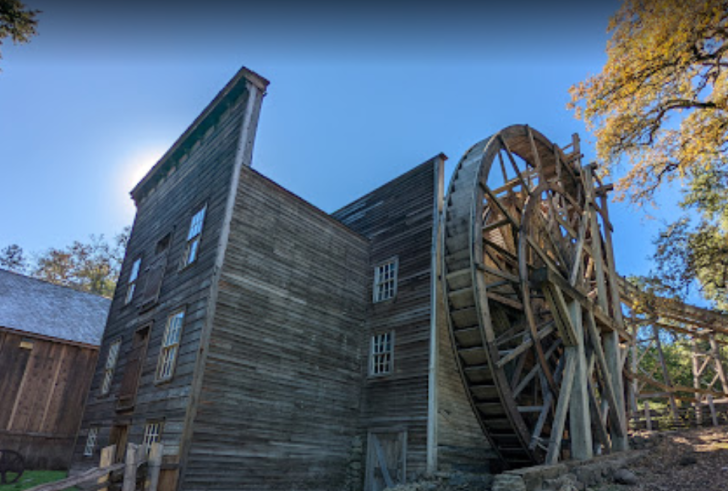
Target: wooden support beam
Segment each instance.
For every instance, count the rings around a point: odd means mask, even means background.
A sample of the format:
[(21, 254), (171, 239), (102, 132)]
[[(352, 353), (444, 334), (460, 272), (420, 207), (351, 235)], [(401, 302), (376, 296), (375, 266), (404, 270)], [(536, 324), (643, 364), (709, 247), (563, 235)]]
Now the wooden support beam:
[[(652, 328), (655, 344), (658, 355), (658, 359), (662, 372), (664, 381), (666, 385), (673, 386), (672, 381), (668, 371), (667, 366), (662, 348), (662, 344), (659, 338), (659, 331), (657, 327), (653, 325)], [(678, 420), (679, 416), (674, 395), (670, 395), (669, 399), (671, 410), (674, 422)]]
[[(541, 284), (541, 288), (550, 307), (557, 328), (565, 346), (577, 346), (579, 342), (578, 334), (576, 331), (573, 319), (563, 295), (559, 287), (554, 283), (550, 281), (546, 281)], [(577, 303), (574, 299), (569, 304)]]
[(707, 399), (711, 416), (712, 423), (714, 427), (718, 427), (718, 423), (716, 411), (714, 403), (713, 396), (708, 394)]
[(715, 369), (718, 376), (721, 382), (723, 392), (728, 396), (728, 381), (727, 381), (720, 349), (716, 340), (715, 335), (711, 333), (709, 336), (709, 341), (713, 358), (715, 362)]
[(548, 446), (547, 455), (545, 461), (546, 464), (554, 464), (558, 461), (561, 451), (561, 446), (567, 413), (569, 408), (576, 367), (576, 347), (567, 347), (564, 354), (565, 360), (565, 366), (557, 404), (552, 424), (552, 429)]
[(646, 424), (646, 430), (648, 431), (652, 431), (652, 429), (651, 414), (649, 406), (649, 401), (646, 400), (644, 403), (645, 418)]
[(596, 394), (592, 383), (588, 380), (589, 404), (592, 424), (596, 430), (597, 439), (604, 449), (604, 453), (609, 453), (611, 450), (611, 444), (608, 432), (603, 420), (599, 403), (596, 398)]
[(148, 477), (147, 479), (148, 485), (146, 491), (157, 491), (163, 457), (163, 445), (158, 442), (154, 442), (151, 446), (148, 461), (148, 469), (147, 473)]
[(570, 273), (569, 283), (572, 287), (581, 286), (577, 284), (582, 265), (582, 255), (586, 239), (586, 229), (589, 222), (587, 210), (582, 212), (577, 238), (577, 242), (574, 255), (574, 259)]
[[(116, 445), (109, 445), (111, 446), (104, 447), (101, 451), (99, 466), (99, 468), (103, 468), (111, 466), (114, 463), (116, 454)], [(98, 478), (97, 483), (100, 484), (104, 484), (108, 482), (109, 478), (109, 474), (106, 474)], [(108, 491), (108, 487), (103, 487), (98, 491)]]
[[(597, 219), (596, 212), (593, 208), (595, 196), (593, 180), (595, 176), (592, 168), (588, 166), (585, 170), (585, 180), (588, 198), (592, 237), (592, 249), (594, 254), (598, 295), (598, 304), (605, 312), (609, 312), (610, 307), (616, 329), (604, 334), (604, 349), (616, 401), (616, 405), (610, 407), (613, 413), (619, 414), (620, 428), (612, 427), (612, 446), (617, 451), (628, 450), (628, 445), (623, 384), (623, 372), (617, 331), (624, 331), (618, 284), (618, 279), (615, 269), (610, 226), (604, 226), (605, 251), (607, 264), (604, 264), (604, 257), (602, 253), (601, 235)], [(602, 206), (600, 210), (604, 224), (609, 224), (606, 195), (601, 195)], [(609, 291), (611, 299), (610, 306), (605, 283), (605, 273), (609, 278)]]
[[(613, 377), (611, 376), (610, 367), (604, 350), (600, 341), (601, 338), (597, 329), (593, 316), (590, 311), (586, 316), (587, 323), (587, 332), (590, 344), (594, 352), (599, 371), (602, 377), (603, 399), (606, 400), (611, 408), (617, 407), (618, 401), (614, 386)], [(615, 450), (623, 450), (619, 446), (615, 444), (615, 437), (622, 438), (626, 435), (625, 426), (622, 421), (620, 412), (615, 409), (609, 412), (613, 434), (612, 441)]]
[(571, 458), (577, 460), (587, 460), (593, 458), (593, 443), (591, 430), (592, 424), (589, 403), (589, 392), (587, 382), (587, 374), (588, 370), (585, 351), (585, 339), (581, 304), (572, 299), (567, 306), (570, 323), (575, 335), (575, 376), (572, 389), (569, 413), (570, 430)]
[(693, 385), (696, 390), (695, 393), (695, 410), (696, 422), (699, 427), (702, 423), (702, 408), (700, 403), (701, 399), (701, 395), (699, 391), (700, 387), (700, 381), (698, 351), (697, 341), (694, 337), (691, 341), (692, 352), (691, 354), (693, 374)]

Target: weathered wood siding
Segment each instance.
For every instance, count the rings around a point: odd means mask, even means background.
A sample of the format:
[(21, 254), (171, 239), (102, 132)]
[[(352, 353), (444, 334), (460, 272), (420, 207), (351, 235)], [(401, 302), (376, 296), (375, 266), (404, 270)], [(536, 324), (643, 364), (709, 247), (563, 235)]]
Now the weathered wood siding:
[(364, 311), (367, 300), (367, 241), (317, 209), (249, 168), (244, 167), (237, 193), (228, 245), (223, 265), (189, 456), (180, 487), (185, 490), (223, 490), (344, 489), (348, 458), (357, 429), (359, 410), (361, 353)]
[(98, 348), (39, 337), (32, 334), (0, 329), (0, 448), (18, 451), (24, 456), (28, 469), (67, 469), (70, 464), (71, 452), (80, 423), (84, 403), (98, 354)]
[[(191, 388), (202, 331), (206, 321), (209, 296), (219, 242), (248, 93), (236, 85), (237, 91), (222, 93), (211, 105), (172, 149), (161, 167), (157, 167), (134, 191), (138, 209), (102, 343), (99, 360), (89, 395), (82, 427), (75, 449), (75, 467), (81, 468), (98, 463), (98, 450), (108, 444), (112, 425), (129, 425), (128, 442), (141, 442), (147, 420), (163, 421), (161, 440), (165, 447), (165, 465), (172, 467), (179, 460), (187, 416), (191, 401)], [(135, 331), (151, 323), (145, 359), (142, 364), (135, 406), (127, 411), (117, 412), (117, 401)], [(185, 313), (175, 371), (171, 380), (163, 383), (154, 382), (167, 316), (181, 308)], [(158, 242), (170, 233), (170, 239), (158, 300), (152, 308), (141, 309), (146, 280), (152, 277), (148, 268), (158, 257)], [(182, 268), (191, 218), (203, 205), (206, 209), (198, 257), (193, 264)], [(105, 396), (100, 392), (109, 345), (119, 337), (122, 342), (110, 392)], [(143, 259), (133, 302), (124, 304), (132, 264), (139, 256)], [(94, 457), (82, 456), (88, 430), (92, 425), (100, 429)]]
[[(439, 155), (333, 214), (342, 223), (370, 239), (371, 243), (367, 282), (367, 318), (363, 348), (368, 356), (363, 357), (360, 369), (364, 382), (362, 396), (361, 428), (364, 432), (390, 429), (407, 431), (407, 460), (406, 465), (408, 480), (426, 471), (427, 461), (428, 384), (431, 306), (431, 251), (436, 210), (435, 206), (437, 175), (442, 159)], [(371, 335), (394, 331), (394, 372), (389, 376), (368, 377), (369, 339)], [(398, 258), (398, 280), (397, 293), (394, 299), (376, 303), (372, 302), (374, 274), (374, 266), (395, 256)]]

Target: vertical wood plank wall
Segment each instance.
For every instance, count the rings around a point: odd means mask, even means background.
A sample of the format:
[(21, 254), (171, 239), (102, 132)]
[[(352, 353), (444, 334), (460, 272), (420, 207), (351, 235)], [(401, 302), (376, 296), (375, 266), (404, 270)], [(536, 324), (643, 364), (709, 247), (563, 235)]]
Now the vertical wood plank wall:
[[(406, 430), (408, 435), (406, 468), (409, 479), (426, 471), (427, 458), (428, 381), (431, 285), (431, 249), (433, 236), (435, 188), (438, 156), (390, 182), (333, 214), (342, 223), (370, 239), (371, 247), (367, 281), (367, 318), (363, 348), (367, 356), (362, 359), (361, 372), (363, 379), (361, 423), (363, 431), (397, 429)], [(395, 332), (394, 361), (394, 374), (368, 378), (368, 340), (372, 335), (391, 331)], [(399, 263), (397, 293), (394, 299), (372, 304), (373, 273), (375, 265), (396, 255)]]
[(189, 456), (180, 487), (185, 490), (199, 490), (344, 489), (347, 464), (359, 412), (361, 352), (364, 314), (367, 297), (367, 240), (250, 168), (243, 167), (222, 271)]
[[(96, 465), (99, 459), (98, 450), (108, 444), (112, 425), (129, 425), (128, 442), (141, 443), (146, 422), (152, 420), (163, 421), (161, 441), (165, 449), (164, 465), (173, 468), (180, 455), (180, 448), (190, 396), (190, 388), (199, 347), (201, 331), (205, 322), (207, 304), (232, 171), (248, 92), (243, 92), (234, 99), (224, 101), (226, 109), (213, 118), (203, 119), (185, 153), (176, 158), (169, 170), (159, 169), (154, 188), (138, 198), (137, 213), (103, 339), (95, 374), (91, 387), (81, 430), (75, 447), (74, 468), (79, 469)], [(145, 360), (142, 366), (135, 407), (129, 411), (117, 413), (116, 404), (135, 330), (152, 323)], [(186, 310), (175, 371), (171, 381), (155, 383), (155, 374), (167, 317), (180, 308)], [(157, 243), (171, 232), (171, 239), (158, 303), (147, 311), (139, 309), (149, 267), (156, 255)], [(197, 261), (189, 266), (182, 268), (190, 219), (203, 205), (207, 206)], [(109, 345), (120, 337), (122, 342), (110, 392), (104, 397), (100, 392)], [(129, 304), (124, 303), (132, 264), (139, 256), (143, 259), (134, 300)], [(82, 455), (88, 431), (91, 426), (99, 428), (97, 450), (92, 457)], [(175, 481), (163, 471), (162, 481)]]
[[(72, 458), (69, 451), (73, 446), (76, 434), (80, 425), (84, 402), (98, 354), (97, 347), (77, 345), (0, 329), (0, 448), (18, 451), (24, 456), (27, 467), (33, 469), (67, 469)], [(20, 347), (23, 339), (32, 344), (32, 348), (28, 349)]]

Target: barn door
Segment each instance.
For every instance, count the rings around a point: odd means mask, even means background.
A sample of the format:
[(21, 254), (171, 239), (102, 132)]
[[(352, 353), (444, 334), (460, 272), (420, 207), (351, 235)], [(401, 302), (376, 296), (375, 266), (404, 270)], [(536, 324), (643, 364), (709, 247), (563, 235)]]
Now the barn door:
[(127, 362), (118, 397), (117, 406), (118, 411), (126, 410), (130, 409), (134, 406), (140, 378), (146, 356), (147, 347), (150, 329), (150, 325), (146, 325), (136, 331), (131, 349), (127, 354)]
[(381, 491), (386, 488), (405, 483), (406, 479), (406, 460), (407, 432), (400, 430), (378, 430), (369, 432), (365, 481), (365, 491)]

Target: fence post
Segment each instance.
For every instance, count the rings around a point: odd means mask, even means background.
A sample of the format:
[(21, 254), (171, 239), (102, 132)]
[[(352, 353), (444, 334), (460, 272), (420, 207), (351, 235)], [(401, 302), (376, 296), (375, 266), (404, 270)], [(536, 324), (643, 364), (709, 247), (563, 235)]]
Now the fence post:
[[(116, 451), (116, 445), (111, 445), (102, 449), (100, 458), (99, 467), (102, 468), (109, 467), (114, 463)], [(109, 474), (106, 474), (98, 479), (97, 482), (99, 484), (108, 482), (109, 478)], [(98, 491), (108, 491), (108, 488), (104, 487)]]
[(646, 426), (646, 430), (648, 431), (652, 431), (652, 424), (650, 410), (649, 405), (649, 401), (645, 400), (644, 405), (645, 414)]
[(713, 396), (709, 394), (707, 397), (709, 407), (713, 426), (718, 426), (718, 423), (717, 416), (714, 404)]
[(126, 451), (126, 456), (123, 480), (122, 491), (135, 491), (136, 485), (137, 461), (138, 454), (137, 447), (139, 446), (133, 443), (128, 443)]
[(163, 447), (163, 443), (155, 442), (151, 444), (150, 453), (148, 459), (148, 478), (149, 486), (147, 491), (157, 491), (162, 461)]

